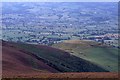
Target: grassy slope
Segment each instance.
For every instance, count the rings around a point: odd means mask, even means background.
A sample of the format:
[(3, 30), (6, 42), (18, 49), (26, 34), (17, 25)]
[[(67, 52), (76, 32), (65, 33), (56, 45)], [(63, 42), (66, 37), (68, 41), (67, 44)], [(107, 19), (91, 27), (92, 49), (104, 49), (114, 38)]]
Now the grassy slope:
[(71, 55), (68, 53), (64, 51), (57, 49), (46, 46), (38, 45), (40, 46), (36, 45), (24, 44), (18, 43), (20, 44), (16, 43), (18, 44), (15, 43), (11, 43), (17, 46), (15, 47), (17, 47), (23, 50), (24, 51), (28, 51), (26, 52), (31, 53), (37, 56), (38, 58), (39, 56), (39, 59), (43, 60), (43, 62), (52, 67), (61, 72), (104, 72), (108, 71), (94, 64), (89, 62), (89, 61), (84, 60), (72, 55)]
[(113, 48), (104, 46), (105, 45), (99, 45), (98, 43), (90, 41), (83, 41), (74, 40), (70, 41), (66, 41), (62, 43), (55, 44), (52, 46), (66, 51), (76, 56), (89, 61), (101, 66), (102, 67), (110, 71), (118, 71), (118, 49)]

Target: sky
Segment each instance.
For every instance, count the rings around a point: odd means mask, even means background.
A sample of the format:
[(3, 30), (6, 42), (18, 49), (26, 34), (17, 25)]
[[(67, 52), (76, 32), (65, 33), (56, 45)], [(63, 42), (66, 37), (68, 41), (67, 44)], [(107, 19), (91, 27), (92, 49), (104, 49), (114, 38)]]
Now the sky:
[(1, 1), (4, 2), (119, 2), (120, 0), (0, 0), (1, 3)]

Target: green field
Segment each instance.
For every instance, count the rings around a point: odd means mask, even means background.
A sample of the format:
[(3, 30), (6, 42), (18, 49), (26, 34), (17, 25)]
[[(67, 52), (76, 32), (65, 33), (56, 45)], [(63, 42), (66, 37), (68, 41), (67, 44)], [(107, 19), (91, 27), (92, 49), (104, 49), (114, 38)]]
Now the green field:
[(79, 40), (75, 41), (74, 40), (72, 41), (67, 41), (60, 43), (52, 45), (53, 47), (61, 49), (66, 51), (76, 56), (89, 61), (98, 65), (104, 68), (105, 69), (110, 70), (108, 71), (115, 72), (113, 71), (117, 72), (118, 70), (118, 51), (120, 51), (118, 48), (114, 48), (109, 46), (107, 46), (91, 41), (77, 41)]

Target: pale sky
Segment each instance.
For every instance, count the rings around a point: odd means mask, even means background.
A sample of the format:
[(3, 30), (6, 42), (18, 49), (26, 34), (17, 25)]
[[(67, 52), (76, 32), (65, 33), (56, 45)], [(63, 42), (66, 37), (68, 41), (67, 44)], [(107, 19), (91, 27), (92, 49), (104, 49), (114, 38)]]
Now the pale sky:
[(0, 0), (1, 3), (1, 1), (4, 2), (119, 2), (120, 0)]

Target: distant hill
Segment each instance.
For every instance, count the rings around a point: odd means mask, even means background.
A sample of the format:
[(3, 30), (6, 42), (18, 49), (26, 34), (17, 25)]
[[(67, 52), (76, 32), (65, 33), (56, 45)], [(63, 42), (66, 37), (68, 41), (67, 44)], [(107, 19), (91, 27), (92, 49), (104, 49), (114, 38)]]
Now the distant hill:
[(77, 57), (72, 55), (65, 51), (50, 47), (42, 45), (36, 45), (30, 44), (18, 43), (2, 41), (2, 54), (3, 62), (2, 60), (3, 71), (3, 75), (15, 74), (19, 74), (38, 73), (46, 73), (67, 72), (106, 72), (108, 71), (90, 62)]
[(54, 47), (65, 51), (70, 53), (71, 54), (83, 59), (89, 61), (98, 65), (104, 68), (105, 69), (109, 70), (109, 71), (113, 72), (116, 71), (114, 72), (118, 71), (118, 51), (119, 49), (108, 46), (101, 44), (98, 43), (93, 41), (89, 41), (75, 40), (67, 40), (69, 41), (65, 41), (57, 44), (51, 45)]

